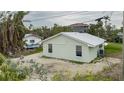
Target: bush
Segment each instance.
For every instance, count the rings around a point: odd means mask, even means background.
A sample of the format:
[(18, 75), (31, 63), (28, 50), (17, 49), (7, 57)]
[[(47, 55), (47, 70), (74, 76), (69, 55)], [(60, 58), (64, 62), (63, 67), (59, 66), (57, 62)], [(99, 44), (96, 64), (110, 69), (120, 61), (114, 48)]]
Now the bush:
[(73, 77), (73, 80), (78, 81), (112, 81), (114, 79), (112, 78), (107, 76), (103, 76), (100, 74), (99, 73), (94, 75), (95, 74), (90, 73), (84, 76), (78, 73)]
[(104, 76), (99, 73), (95, 74), (95, 75), (90, 72), (86, 75), (82, 75), (78, 73), (74, 75), (76, 76), (70, 77), (70, 75), (69, 74), (65, 75), (61, 73), (57, 74), (55, 74), (52, 78), (52, 80), (57, 81), (68, 81), (66, 80), (71, 81), (110, 81), (114, 80), (112, 77), (108, 76)]
[(10, 81), (14, 80), (15, 81), (20, 80), (24, 80), (25, 79), (27, 74), (25, 68), (18, 67), (18, 65), (17, 64), (10, 61), (5, 60), (5, 58), (1, 53), (0, 55), (0, 80), (3, 81)]
[(52, 78), (53, 81), (62, 81), (63, 79), (63, 78), (62, 74), (55, 74)]
[(91, 81), (89, 80), (93, 81), (91, 80), (96, 80), (96, 79), (95, 75), (94, 75), (90, 73), (88, 75), (84, 76), (80, 75), (82, 74), (77, 73), (73, 78), (73, 80), (78, 81)]
[(55, 74), (52, 78), (53, 81), (71, 81), (72, 80), (71, 73), (69, 71), (65, 71), (64, 73), (60, 71), (60, 72)]
[[(22, 69), (17, 66), (17, 64), (12, 64), (11, 62), (10, 64), (4, 63), (0, 66), (0, 79), (1, 81), (11, 81), (14, 80), (14, 81), (18, 81), (18, 80), (24, 80), (26, 77), (27, 74), (25, 69)], [(12, 65), (15, 65), (15, 66)], [(16, 67), (15, 67), (16, 66)]]
[[(31, 62), (30, 68), (29, 66), (27, 69), (28, 75), (28, 77), (29, 75), (28, 80), (32, 79), (36, 79), (44, 81), (47, 81), (48, 77), (47, 78), (48, 71), (47, 67), (43, 64), (40, 64), (35, 62)], [(37, 77), (34, 77), (35, 74)]]
[(84, 76), (83, 78), (78, 72), (73, 78), (74, 81), (80, 81), (84, 80)]
[(0, 65), (2, 65), (2, 64), (5, 60), (5, 58), (0, 52)]

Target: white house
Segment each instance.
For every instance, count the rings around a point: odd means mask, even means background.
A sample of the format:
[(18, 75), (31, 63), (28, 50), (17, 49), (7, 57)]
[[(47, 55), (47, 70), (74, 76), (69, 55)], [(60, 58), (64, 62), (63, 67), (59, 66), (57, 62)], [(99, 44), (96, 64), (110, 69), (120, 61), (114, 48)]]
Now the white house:
[[(101, 52), (101, 53), (104, 52), (104, 44), (105, 40), (101, 38), (91, 35), (87, 33), (71, 32), (62, 32), (60, 33), (55, 35), (51, 37), (44, 40), (43, 41), (43, 56), (52, 57), (57, 58), (70, 60), (82, 62), (88, 62), (86, 63), (90, 62), (97, 57), (98, 53)], [(101, 50), (103, 51), (100, 51)]]
[(42, 39), (41, 41), (41, 37), (33, 34), (26, 34), (23, 39), (23, 40), (25, 43), (24, 48), (35, 48), (40, 47)]

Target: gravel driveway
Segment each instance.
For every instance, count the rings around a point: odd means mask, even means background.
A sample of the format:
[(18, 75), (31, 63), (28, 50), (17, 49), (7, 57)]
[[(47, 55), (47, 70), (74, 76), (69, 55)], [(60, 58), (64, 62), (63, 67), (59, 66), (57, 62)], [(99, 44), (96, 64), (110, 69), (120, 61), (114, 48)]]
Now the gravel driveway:
[[(96, 73), (101, 71), (106, 67), (108, 67), (114, 64), (118, 64), (121, 63), (121, 59), (108, 57), (109, 58), (104, 58), (100, 60), (97, 61), (99, 62), (91, 63), (87, 64), (89, 63), (79, 64), (73, 63), (66, 60), (55, 59), (51, 58), (47, 58), (41, 57), (42, 54), (40, 53), (36, 53), (38, 54), (34, 54), (27, 56), (24, 57), (24, 61), (25, 61), (24, 65), (30, 66), (28, 65), (32, 63), (29, 63), (29, 60), (33, 59), (36, 62), (40, 64), (44, 64), (47, 68), (49, 71), (48, 75), (50, 79), (54, 74), (56, 74), (58, 72), (68, 72), (73, 73), (74, 76), (77, 72), (82, 74), (84, 75), (88, 73), (89, 72)], [(15, 59), (10, 59), (14, 61), (15, 61), (15, 62), (19, 60), (19, 58), (13, 58)], [(34, 80), (33, 78), (32, 80)]]
[[(42, 55), (42, 53), (35, 53), (37, 54), (27, 55), (29, 56), (24, 56), (23, 61), (27, 62), (31, 60), (32, 59), (35, 61), (41, 60), (40, 59)], [(20, 60), (20, 58), (19, 58), (13, 58), (9, 60), (16, 61)]]

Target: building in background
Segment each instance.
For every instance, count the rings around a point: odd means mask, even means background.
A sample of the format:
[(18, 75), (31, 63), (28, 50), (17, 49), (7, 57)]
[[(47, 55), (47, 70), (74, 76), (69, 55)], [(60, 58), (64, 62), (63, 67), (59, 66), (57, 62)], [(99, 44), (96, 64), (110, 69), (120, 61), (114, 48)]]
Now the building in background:
[(116, 37), (115, 38), (115, 42), (120, 43), (124, 42), (123, 41), (123, 33), (122, 32), (118, 32)]
[(83, 33), (88, 32), (88, 29), (89, 25), (88, 24), (78, 23), (74, 23), (76, 24), (71, 24), (70, 26), (73, 32), (78, 32)]
[(37, 48), (41, 46), (42, 41), (40, 36), (33, 34), (25, 34), (24, 38), (23, 39), (24, 43), (25, 41), (24, 48), (29, 49)]

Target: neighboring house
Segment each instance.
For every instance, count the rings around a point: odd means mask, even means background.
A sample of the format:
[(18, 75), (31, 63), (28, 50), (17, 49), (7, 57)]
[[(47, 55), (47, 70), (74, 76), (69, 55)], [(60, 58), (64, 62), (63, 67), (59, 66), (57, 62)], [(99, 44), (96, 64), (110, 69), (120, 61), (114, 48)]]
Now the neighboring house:
[(123, 35), (123, 33), (122, 32), (118, 32), (117, 35), (118, 37), (122, 39)]
[(78, 23), (70, 25), (71, 28), (73, 32), (80, 32), (81, 33), (88, 32), (88, 27), (90, 27), (86, 24), (81, 23)]
[(24, 48), (28, 48), (26, 49), (30, 48), (28, 49), (32, 48), (35, 48), (40, 47), (41, 43), (41, 37), (33, 34), (26, 34), (23, 39), (23, 40), (25, 43)]
[(123, 39), (122, 41), (123, 37), (123, 33), (122, 32), (118, 32), (116, 37), (115, 38), (115, 42), (122, 43)]
[(82, 62), (90, 62), (95, 59), (98, 55), (98, 53), (103, 53), (104, 51), (104, 44), (105, 40), (101, 38), (91, 35), (87, 33), (71, 32), (62, 32), (60, 33), (55, 35), (51, 37), (44, 40), (43, 41), (43, 56), (58, 58), (63, 59), (72, 60)]

